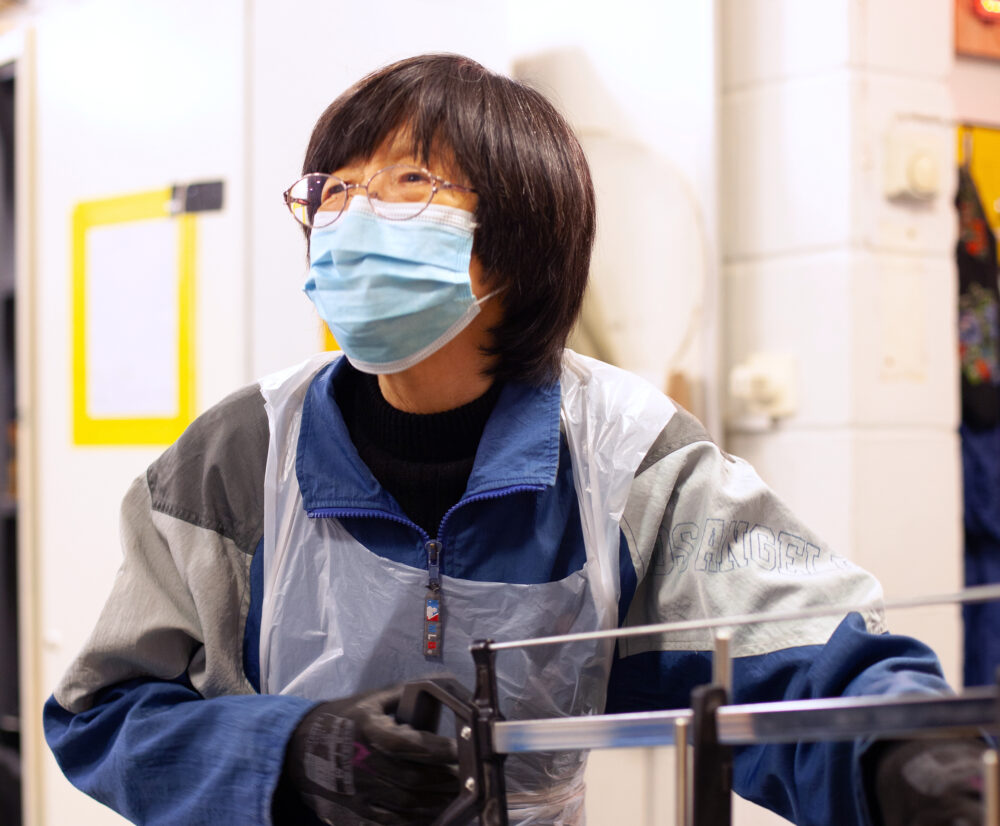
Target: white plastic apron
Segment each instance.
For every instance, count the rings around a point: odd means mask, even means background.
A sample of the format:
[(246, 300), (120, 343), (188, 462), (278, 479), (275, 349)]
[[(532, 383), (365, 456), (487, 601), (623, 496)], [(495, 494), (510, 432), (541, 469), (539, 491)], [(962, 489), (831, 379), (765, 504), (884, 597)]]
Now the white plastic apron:
[[(264, 589), (260, 646), (262, 692), (293, 694), (323, 701), (436, 673), (452, 673), (471, 690), (475, 677), (468, 645), (476, 639), (510, 640), (616, 627), (619, 586), (619, 522), (636, 468), (675, 409), (667, 399), (638, 378), (567, 350), (563, 362), (561, 415), (571, 454), (587, 557), (584, 568), (557, 582), (527, 585), (442, 578), (443, 653), (435, 661), (423, 657), (423, 615), (428, 573), (379, 557), (359, 544), (336, 519), (307, 517), (294, 470), (303, 398), (312, 378), (332, 356), (324, 354), (261, 383), (270, 429), (265, 482), (264, 537)], [(614, 643), (606, 640), (501, 652), (496, 657), (501, 713), (508, 719), (537, 719), (602, 712)], [(505, 763), (510, 821), (516, 824), (583, 824), (583, 752), (511, 755)], [(462, 551), (444, 546), (442, 559)]]

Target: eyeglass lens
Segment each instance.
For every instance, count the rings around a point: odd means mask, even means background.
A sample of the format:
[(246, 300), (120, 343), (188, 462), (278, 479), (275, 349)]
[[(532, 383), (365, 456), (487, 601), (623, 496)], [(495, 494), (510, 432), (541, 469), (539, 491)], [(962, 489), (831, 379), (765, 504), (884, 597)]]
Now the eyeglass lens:
[(407, 165), (394, 165), (379, 171), (369, 181), (367, 186), (351, 185), (334, 176), (315, 173), (301, 179), (288, 191), (288, 202), (293, 215), (306, 226), (319, 227), (328, 225), (337, 219), (346, 207), (353, 190), (365, 189), (373, 210), (382, 217), (394, 220), (405, 220), (419, 214), (430, 202), (435, 192), (435, 180), (429, 173), (418, 167)]

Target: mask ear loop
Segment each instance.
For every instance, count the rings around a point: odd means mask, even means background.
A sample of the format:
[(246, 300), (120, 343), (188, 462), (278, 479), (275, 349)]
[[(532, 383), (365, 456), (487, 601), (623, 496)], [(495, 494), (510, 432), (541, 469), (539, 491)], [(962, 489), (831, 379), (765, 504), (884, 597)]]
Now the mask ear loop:
[(484, 296), (480, 298), (475, 299), (474, 303), (477, 307), (481, 307), (484, 302), (491, 298), (495, 296), (506, 289), (506, 284), (493, 290)]

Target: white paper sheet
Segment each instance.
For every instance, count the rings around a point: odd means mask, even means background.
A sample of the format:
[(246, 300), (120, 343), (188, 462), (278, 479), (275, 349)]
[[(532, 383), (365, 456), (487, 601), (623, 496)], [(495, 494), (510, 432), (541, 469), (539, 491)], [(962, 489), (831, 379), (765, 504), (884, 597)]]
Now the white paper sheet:
[(174, 417), (178, 415), (179, 366), (178, 361), (178, 227), (175, 221), (165, 218), (94, 227), (87, 231), (86, 272), (86, 326), (87, 414), (92, 418), (133, 418)]

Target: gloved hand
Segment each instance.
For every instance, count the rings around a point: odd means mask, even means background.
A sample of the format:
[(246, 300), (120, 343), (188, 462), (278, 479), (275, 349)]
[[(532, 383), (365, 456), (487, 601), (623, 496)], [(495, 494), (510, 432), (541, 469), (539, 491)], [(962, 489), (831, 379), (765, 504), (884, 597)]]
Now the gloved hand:
[(982, 782), (982, 756), (986, 744), (974, 739), (946, 740), (919, 739), (885, 744), (877, 758), (875, 782), (875, 794), (884, 826), (980, 826), (983, 821)]
[(398, 723), (394, 716), (402, 691), (402, 685), (379, 691), (321, 703), (305, 716), (291, 735), (282, 776), (293, 787), (302, 803), (323, 821), (338, 826), (360, 826), (364, 824), (430, 824), (459, 794), (455, 740)]

